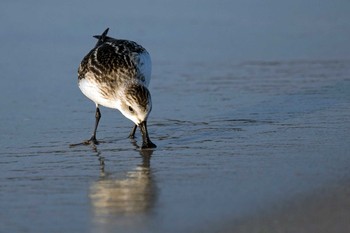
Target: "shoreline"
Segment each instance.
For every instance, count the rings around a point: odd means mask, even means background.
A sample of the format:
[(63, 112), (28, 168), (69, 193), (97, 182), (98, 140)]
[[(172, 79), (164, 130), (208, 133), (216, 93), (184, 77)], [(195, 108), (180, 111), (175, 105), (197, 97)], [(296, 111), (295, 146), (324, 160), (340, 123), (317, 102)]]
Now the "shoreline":
[(253, 214), (236, 219), (227, 220), (222, 224), (210, 227), (200, 232), (221, 232), (250, 233), (273, 233), (290, 232), (307, 233), (311, 232), (326, 233), (332, 232), (343, 233), (350, 232), (350, 223), (349, 219), (350, 213), (350, 180), (331, 184), (315, 190), (310, 193), (301, 194), (289, 200), (276, 203), (268, 209), (263, 209)]

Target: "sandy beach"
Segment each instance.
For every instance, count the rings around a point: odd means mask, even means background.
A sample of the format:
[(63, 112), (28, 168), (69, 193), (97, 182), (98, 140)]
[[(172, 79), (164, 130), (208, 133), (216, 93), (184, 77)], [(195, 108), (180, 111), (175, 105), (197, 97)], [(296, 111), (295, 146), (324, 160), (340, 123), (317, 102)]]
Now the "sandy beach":
[[(349, 3), (342, 1), (241, 1), (183, 1), (165, 2), (157, 0), (149, 2), (79, 2), (0, 2), (0, 25), (3, 30), (2, 42), (0, 100), (1, 107), (0, 122), (0, 232), (88, 232), (95, 233), (124, 232), (128, 233), (217, 232), (350, 232), (349, 216), (350, 144), (350, 88)], [(87, 146), (69, 147), (73, 143), (78, 143), (90, 138), (94, 122), (94, 104), (82, 95), (77, 85), (77, 69), (82, 58), (97, 42), (92, 36), (103, 32), (108, 26), (110, 36), (137, 41), (150, 52), (153, 63), (152, 79), (150, 84), (153, 106), (148, 122), (149, 134), (158, 149), (148, 151), (140, 150), (141, 134), (137, 132), (135, 141), (127, 138), (133, 125), (116, 110), (101, 108), (102, 116), (97, 134), (102, 143), (95, 148)]]
[(350, 202), (349, 197), (349, 186), (347, 181), (343, 183), (335, 185), (330, 185), (331, 187), (324, 188), (308, 194), (297, 197), (282, 203), (277, 203), (268, 209), (261, 210), (254, 214), (249, 216), (245, 216), (239, 219), (233, 219), (219, 225), (212, 226), (202, 232), (250, 232), (254, 233), (271, 232), (319, 232), (323, 233), (330, 232), (349, 232), (350, 226), (348, 219)]

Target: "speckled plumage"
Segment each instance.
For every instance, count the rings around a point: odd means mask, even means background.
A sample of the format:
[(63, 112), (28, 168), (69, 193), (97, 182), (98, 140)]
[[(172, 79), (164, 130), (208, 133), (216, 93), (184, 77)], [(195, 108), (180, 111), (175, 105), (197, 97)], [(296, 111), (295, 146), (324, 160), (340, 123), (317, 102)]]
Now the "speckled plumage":
[[(105, 98), (118, 98), (115, 93), (128, 83), (139, 83), (147, 87), (148, 87), (151, 77), (151, 60), (149, 54), (143, 47), (132, 41), (115, 39), (110, 37), (100, 38), (102, 36), (97, 36), (99, 40), (94, 48), (85, 56), (80, 65), (78, 71), (79, 84), (84, 78), (85, 80), (96, 84), (101, 94)], [(102, 103), (96, 103), (98, 104), (105, 105)], [(113, 106), (105, 106), (109, 108)]]
[(78, 71), (79, 80), (85, 78), (85, 74), (88, 72), (93, 72), (97, 79), (103, 82), (111, 81), (112, 82), (116, 81), (117, 83), (124, 82), (128, 80), (137, 79), (147, 86), (145, 75), (151, 75), (149, 74), (144, 74), (142, 69), (144, 64), (140, 62), (140, 56), (145, 56), (150, 59), (147, 51), (142, 47), (134, 42), (125, 40), (110, 39), (106, 42), (98, 45), (87, 54), (82, 61)]
[[(146, 125), (146, 121), (152, 108), (151, 96), (148, 87), (151, 77), (151, 59), (149, 53), (140, 45), (133, 41), (116, 39), (107, 36), (108, 28), (102, 35), (94, 36), (98, 41), (95, 46), (83, 59), (78, 70), (78, 79), (79, 87), (85, 96), (95, 102), (96, 106), (96, 124), (93, 137), (95, 141), (96, 129), (101, 115), (98, 108), (100, 105), (120, 110), (123, 115), (133, 121), (135, 125), (140, 127), (143, 137), (143, 143), (146, 148), (148, 143), (152, 147), (156, 146), (149, 140)], [(134, 137), (135, 129), (134, 128), (130, 136)]]

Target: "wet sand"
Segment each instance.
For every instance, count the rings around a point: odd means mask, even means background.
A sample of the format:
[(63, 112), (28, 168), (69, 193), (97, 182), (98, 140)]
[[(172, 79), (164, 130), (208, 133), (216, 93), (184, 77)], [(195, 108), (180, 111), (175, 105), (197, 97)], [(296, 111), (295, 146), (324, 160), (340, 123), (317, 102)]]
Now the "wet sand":
[(350, 231), (350, 225), (348, 220), (349, 216), (350, 200), (349, 196), (350, 192), (349, 187), (349, 182), (343, 182), (340, 184), (334, 185), (313, 192), (295, 197), (290, 200), (270, 206), (268, 209), (261, 210), (254, 214), (242, 217), (238, 219), (227, 220), (214, 226), (211, 226), (200, 232), (252, 232), (250, 233), (275, 232), (321, 232), (319, 233), (334, 232), (344, 233)]
[[(189, 1), (140, 3), (138, 8), (133, 2), (117, 3), (110, 1), (105, 4), (73, 2), (69, 4), (43, 2), (39, 4), (10, 2), (0, 3), (1, 19), (0, 24), (6, 32), (1, 59), (0, 113), (0, 232), (253, 232), (348, 232), (349, 219), (350, 141), (350, 56), (348, 21), (348, 2), (304, 2), (282, 3), (273, 0), (268, 6), (256, 1), (251, 2), (241, 1), (203, 1), (202, 5)], [(83, 146), (71, 148), (69, 144), (81, 142), (90, 136), (94, 121), (94, 105), (81, 94), (77, 86), (77, 67), (82, 58), (95, 43), (94, 35), (102, 32), (106, 27), (110, 27), (110, 35), (135, 40), (148, 49), (153, 59), (153, 74), (150, 87), (154, 107), (149, 119), (149, 134), (158, 147), (155, 151), (140, 151), (140, 133), (134, 141), (127, 138), (133, 124), (114, 110), (101, 108), (102, 116), (97, 136), (103, 142), (96, 148)]]

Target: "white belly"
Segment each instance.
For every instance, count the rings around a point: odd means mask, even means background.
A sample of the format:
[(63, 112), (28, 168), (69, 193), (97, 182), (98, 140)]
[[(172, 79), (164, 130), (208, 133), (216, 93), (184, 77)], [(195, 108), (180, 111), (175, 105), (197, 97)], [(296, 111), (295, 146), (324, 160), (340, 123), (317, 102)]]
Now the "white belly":
[(105, 107), (116, 109), (119, 109), (120, 103), (120, 101), (116, 98), (105, 98), (101, 93), (99, 87), (98, 89), (98, 84), (85, 77), (79, 81), (79, 87), (83, 94), (91, 100), (97, 105), (101, 105)]

